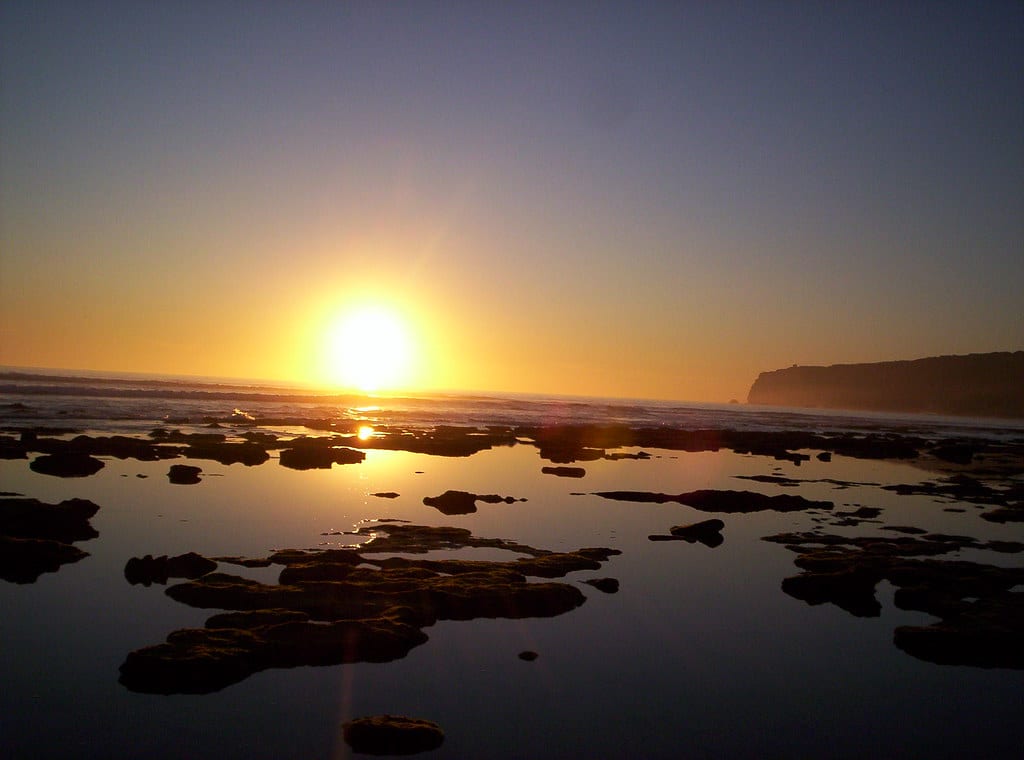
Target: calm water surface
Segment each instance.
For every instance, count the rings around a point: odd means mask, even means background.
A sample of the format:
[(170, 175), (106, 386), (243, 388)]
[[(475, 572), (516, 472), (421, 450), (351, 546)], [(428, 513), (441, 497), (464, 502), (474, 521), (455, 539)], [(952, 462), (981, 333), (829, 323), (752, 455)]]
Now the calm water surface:
[[(436, 721), (447, 731), (444, 746), (427, 758), (793, 757), (1014, 757), (1024, 743), (1024, 675), (1021, 671), (939, 666), (913, 659), (891, 644), (895, 626), (930, 622), (929, 615), (895, 609), (889, 584), (880, 585), (881, 617), (857, 618), (830, 604), (811, 607), (782, 593), (779, 582), (796, 571), (792, 553), (760, 537), (816, 526), (808, 513), (723, 515), (725, 544), (714, 549), (682, 542), (650, 542), (647, 535), (710, 516), (683, 505), (610, 502), (591, 492), (615, 489), (675, 493), (702, 488), (732, 488), (775, 494), (784, 490), (734, 476), (772, 474), (878, 483), (916, 483), (936, 475), (907, 465), (846, 459), (795, 465), (766, 457), (650, 450), (653, 459), (581, 463), (588, 475), (580, 480), (543, 475), (535, 447), (519, 444), (460, 459), (370, 450), (364, 463), (303, 472), (282, 468), (275, 459), (255, 467), (196, 461), (205, 474), (197, 486), (169, 485), (167, 463), (104, 458), (105, 468), (89, 478), (64, 479), (33, 473), (25, 460), (0, 461), (0, 487), (49, 502), (80, 496), (101, 505), (92, 522), (100, 537), (78, 545), (91, 555), (25, 586), (0, 581), (0, 742), (10, 757), (289, 758), (348, 757), (340, 726), (349, 718), (378, 713), (406, 714)], [(622, 583), (617, 595), (580, 585), (587, 603), (563, 616), (543, 619), (442, 622), (425, 630), (431, 639), (397, 662), (264, 671), (212, 695), (134, 695), (118, 684), (118, 668), (129, 651), (161, 642), (174, 629), (201, 625), (214, 611), (189, 608), (164, 595), (162, 586), (129, 586), (122, 574), (127, 558), (146, 554), (265, 555), (274, 548), (317, 548), (353, 540), (324, 534), (349, 530), (375, 518), (398, 518), (425, 525), (451, 525), (556, 551), (603, 545), (622, 550), (599, 571), (571, 573), (566, 582), (611, 575)], [(884, 523), (987, 538), (1024, 539), (1024, 528), (980, 521), (977, 508), (954, 514), (930, 497), (899, 496), (870, 485), (843, 489), (819, 482), (784, 491), (837, 504), (882, 507)], [(479, 504), (475, 515), (445, 516), (421, 502), (450, 488), (528, 499), (514, 504)], [(64, 397), (8, 398), (22, 416), (73, 403)], [(153, 426), (163, 414), (143, 420), (92, 420), (90, 429)], [(977, 561), (1019, 566), (1021, 555), (986, 554)], [(269, 570), (221, 569), (271, 581)], [(880, 525), (827, 531), (872, 534)], [(516, 657), (529, 648), (541, 656), (530, 664)], [(397, 500), (372, 497), (376, 491), (398, 491)]]

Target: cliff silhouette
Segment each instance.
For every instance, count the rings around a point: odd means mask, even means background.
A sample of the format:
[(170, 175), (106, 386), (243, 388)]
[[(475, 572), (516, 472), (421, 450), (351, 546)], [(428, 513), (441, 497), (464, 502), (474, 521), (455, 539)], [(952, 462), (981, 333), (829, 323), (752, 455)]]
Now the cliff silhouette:
[(823, 366), (798, 366), (761, 373), (750, 389), (747, 402), (752, 404), (992, 417), (1024, 418), (1024, 351), (1015, 351), (925, 358), (915, 360)]

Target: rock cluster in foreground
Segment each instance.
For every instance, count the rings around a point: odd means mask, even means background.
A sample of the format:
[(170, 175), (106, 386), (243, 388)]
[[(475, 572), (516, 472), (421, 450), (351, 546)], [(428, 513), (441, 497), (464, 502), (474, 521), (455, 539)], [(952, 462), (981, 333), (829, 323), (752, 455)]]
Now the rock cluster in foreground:
[[(563, 614), (583, 604), (585, 597), (576, 586), (564, 583), (528, 581), (528, 577), (557, 578), (578, 570), (595, 570), (619, 551), (595, 547), (560, 554), (501, 539), (476, 538), (466, 529), (389, 524), (383, 529), (379, 524), (360, 529), (361, 536), (387, 532), (359, 548), (309, 552), (286, 550), (260, 560), (220, 559), (246, 565), (283, 565), (278, 584), (270, 585), (227, 573), (210, 573), (189, 582), (171, 586), (165, 592), (176, 600), (195, 607), (235, 611), (209, 617), (204, 628), (173, 631), (164, 643), (131, 652), (121, 667), (121, 683), (131, 690), (152, 693), (205, 693), (221, 689), (265, 668), (396, 660), (427, 640), (423, 628), (443, 619), (548, 617)], [(468, 547), (499, 548), (527, 556), (507, 561), (430, 559), (405, 556), (373, 557), (377, 553), (413, 554)]]

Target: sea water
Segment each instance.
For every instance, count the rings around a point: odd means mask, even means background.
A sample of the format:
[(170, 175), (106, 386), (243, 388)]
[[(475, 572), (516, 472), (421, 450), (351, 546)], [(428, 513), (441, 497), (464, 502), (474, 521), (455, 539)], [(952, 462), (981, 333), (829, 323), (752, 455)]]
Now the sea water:
[[(299, 758), (348, 757), (340, 726), (355, 717), (389, 712), (434, 720), (447, 732), (438, 758), (799, 757), (1014, 757), (1024, 742), (1022, 671), (933, 665), (905, 654), (891, 643), (895, 626), (930, 623), (933, 617), (894, 608), (890, 585), (880, 584), (881, 617), (857, 618), (830, 604), (810, 606), (781, 592), (781, 579), (797, 573), (791, 552), (761, 537), (816, 527), (807, 512), (725, 515), (722, 546), (650, 541), (647, 536), (709, 516), (683, 505), (615, 502), (593, 495), (608, 489), (676, 493), (709, 487), (779, 493), (781, 487), (736, 477), (763, 474), (864, 484), (805, 483), (786, 492), (835, 502), (836, 508), (881, 507), (885, 525), (914, 525), (930, 531), (1022, 541), (1022, 527), (985, 522), (972, 505), (955, 514), (931, 496), (899, 496), (878, 485), (932, 481), (938, 475), (901, 462), (814, 458), (801, 464), (726, 451), (694, 453), (649, 449), (650, 459), (586, 462), (582, 480), (548, 476), (534, 446), (518, 443), (459, 458), (369, 449), (364, 463), (301, 472), (282, 467), (275, 458), (255, 467), (196, 460), (204, 475), (196, 486), (171, 485), (167, 463), (103, 457), (105, 468), (89, 478), (57, 478), (32, 472), (26, 460), (0, 460), (0, 488), (49, 502), (80, 496), (101, 505), (92, 522), (100, 537), (76, 544), (90, 555), (26, 585), (0, 582), (0, 743), (9, 757)], [(130, 586), (122, 573), (127, 559), (145, 554), (266, 555), (274, 549), (342, 546), (356, 539), (347, 532), (381, 518), (469, 528), (476, 536), (504, 538), (559, 552), (601, 545), (622, 551), (597, 571), (572, 573), (563, 581), (578, 585), (588, 599), (580, 608), (551, 619), (444, 621), (425, 629), (430, 639), (397, 662), (267, 670), (213, 694), (161, 696), (131, 693), (118, 683), (118, 668), (130, 650), (162, 642), (172, 630), (201, 626), (215, 610), (194, 609), (167, 598), (161, 586)], [(252, 429), (247, 417), (276, 417), (270, 433), (319, 435), (303, 420), (398, 426), (539, 424), (593, 422), (682, 428), (897, 432), (941, 436), (1023, 437), (1019, 423), (673, 403), (483, 395), (386, 398), (327, 397), (304, 390), (154, 377), (50, 378), (7, 374), (0, 378), (0, 432), (43, 426), (73, 432), (146, 434), (157, 426), (199, 431), (216, 418), (229, 437)], [(422, 502), (449, 489), (514, 496), (522, 502), (480, 505), (474, 514), (445, 516)], [(604, 575), (620, 580), (620, 592), (607, 595), (579, 581)], [(987, 553), (974, 561), (1019, 566), (1021, 555)], [(272, 582), (267, 570), (221, 569)], [(516, 657), (524, 649), (540, 654), (534, 663)], [(399, 492), (394, 500), (371, 495), (381, 491)], [(845, 530), (872, 533), (878, 525)]]

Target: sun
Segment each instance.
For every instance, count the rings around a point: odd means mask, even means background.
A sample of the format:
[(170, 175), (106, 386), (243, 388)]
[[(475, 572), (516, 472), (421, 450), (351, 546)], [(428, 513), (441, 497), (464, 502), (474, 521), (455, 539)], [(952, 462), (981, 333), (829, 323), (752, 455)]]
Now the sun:
[(347, 388), (368, 392), (397, 389), (407, 386), (411, 381), (414, 347), (407, 325), (397, 311), (378, 305), (359, 306), (343, 313), (329, 325), (326, 337), (325, 354), (325, 372), (329, 381)]

